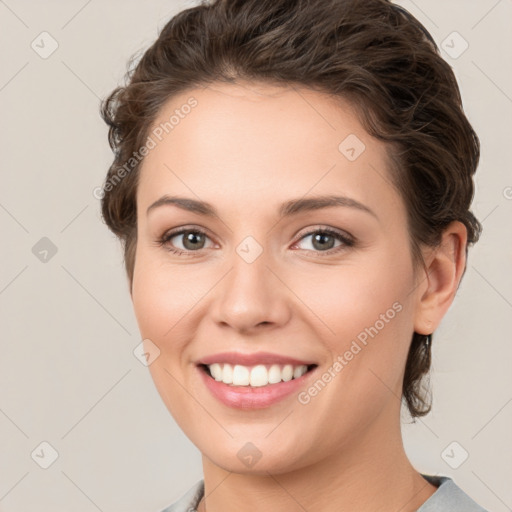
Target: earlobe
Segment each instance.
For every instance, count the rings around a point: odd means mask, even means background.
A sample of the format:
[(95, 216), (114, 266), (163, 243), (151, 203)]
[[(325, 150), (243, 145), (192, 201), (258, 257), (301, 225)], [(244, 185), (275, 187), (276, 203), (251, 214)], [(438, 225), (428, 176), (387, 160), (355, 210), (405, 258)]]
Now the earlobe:
[(436, 329), (452, 303), (458, 288), (466, 266), (466, 255), (467, 233), (466, 227), (460, 221), (454, 221), (445, 228), (440, 245), (430, 251), (425, 260), (427, 272), (424, 278), (428, 285), (419, 287), (414, 330), (419, 334), (430, 334)]

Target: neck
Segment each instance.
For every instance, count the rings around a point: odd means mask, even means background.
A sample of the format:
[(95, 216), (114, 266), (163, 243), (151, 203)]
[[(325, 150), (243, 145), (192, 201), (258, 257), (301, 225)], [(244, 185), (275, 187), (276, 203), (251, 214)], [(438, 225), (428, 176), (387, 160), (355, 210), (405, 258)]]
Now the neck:
[[(198, 508), (198, 512), (233, 512), (241, 510), (250, 510), (254, 512), (276, 512), (284, 510), (306, 510), (310, 512), (352, 512), (356, 510), (363, 512), (397, 512), (415, 512), (437, 489), (428, 482), (413, 468), (406, 455), (402, 441), (399, 419), (390, 427), (389, 418), (383, 417), (355, 439), (348, 442), (339, 450), (313, 464), (286, 473), (272, 474), (271, 470), (260, 474), (241, 474), (228, 471), (220, 467), (203, 455), (203, 468), (205, 487), (205, 497)], [(391, 416), (399, 418), (399, 414)]]

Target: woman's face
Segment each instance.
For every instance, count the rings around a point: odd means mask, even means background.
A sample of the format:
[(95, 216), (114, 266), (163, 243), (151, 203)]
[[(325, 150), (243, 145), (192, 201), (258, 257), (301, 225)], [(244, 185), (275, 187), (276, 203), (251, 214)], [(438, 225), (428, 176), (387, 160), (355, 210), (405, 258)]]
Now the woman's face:
[[(403, 371), (424, 284), (414, 278), (404, 203), (391, 183), (384, 145), (367, 134), (349, 108), (315, 91), (250, 83), (238, 85), (216, 84), (186, 92), (169, 101), (155, 122), (142, 168), (137, 194), (138, 237), (132, 294), (136, 317), (152, 363), (148, 366), (161, 397), (183, 431), (212, 463), (234, 472), (283, 472), (311, 465), (338, 453), (379, 446), (398, 424)], [(238, 364), (234, 386), (217, 380), (207, 374), (200, 361), (220, 363), (212, 371), (228, 381), (230, 370), (221, 363)], [(310, 202), (316, 198), (341, 197), (327, 206)], [(291, 362), (297, 378), (290, 381), (284, 365)], [(300, 377), (300, 364), (317, 366)], [(181, 204), (159, 200), (164, 197), (189, 200)], [(269, 375), (282, 382), (263, 385)], [(263, 352), (283, 359), (258, 358)], [(253, 360), (243, 359), (243, 355), (257, 355)]]

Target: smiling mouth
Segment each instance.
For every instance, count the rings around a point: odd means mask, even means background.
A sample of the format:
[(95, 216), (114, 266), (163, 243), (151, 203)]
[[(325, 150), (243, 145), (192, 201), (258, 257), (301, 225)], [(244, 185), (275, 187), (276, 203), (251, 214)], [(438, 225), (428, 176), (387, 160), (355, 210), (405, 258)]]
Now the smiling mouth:
[(262, 387), (275, 385), (284, 382), (297, 379), (315, 369), (319, 365), (313, 364), (308, 365), (274, 364), (260, 364), (252, 366), (237, 365), (233, 365), (226, 363), (215, 363), (210, 365), (200, 364), (197, 366), (211, 378), (218, 382), (222, 382), (227, 385), (234, 387)]

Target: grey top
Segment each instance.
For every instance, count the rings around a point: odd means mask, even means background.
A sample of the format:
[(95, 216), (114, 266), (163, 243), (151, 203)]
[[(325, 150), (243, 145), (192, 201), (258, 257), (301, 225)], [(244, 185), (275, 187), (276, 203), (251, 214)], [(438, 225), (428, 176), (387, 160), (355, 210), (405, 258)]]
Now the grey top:
[[(451, 478), (444, 476), (433, 476), (421, 474), (425, 479), (438, 488), (436, 492), (419, 508), (417, 512), (488, 512), (475, 502), (457, 486)], [(177, 501), (160, 512), (197, 512), (197, 507), (204, 494), (204, 480), (199, 480), (190, 490)]]

